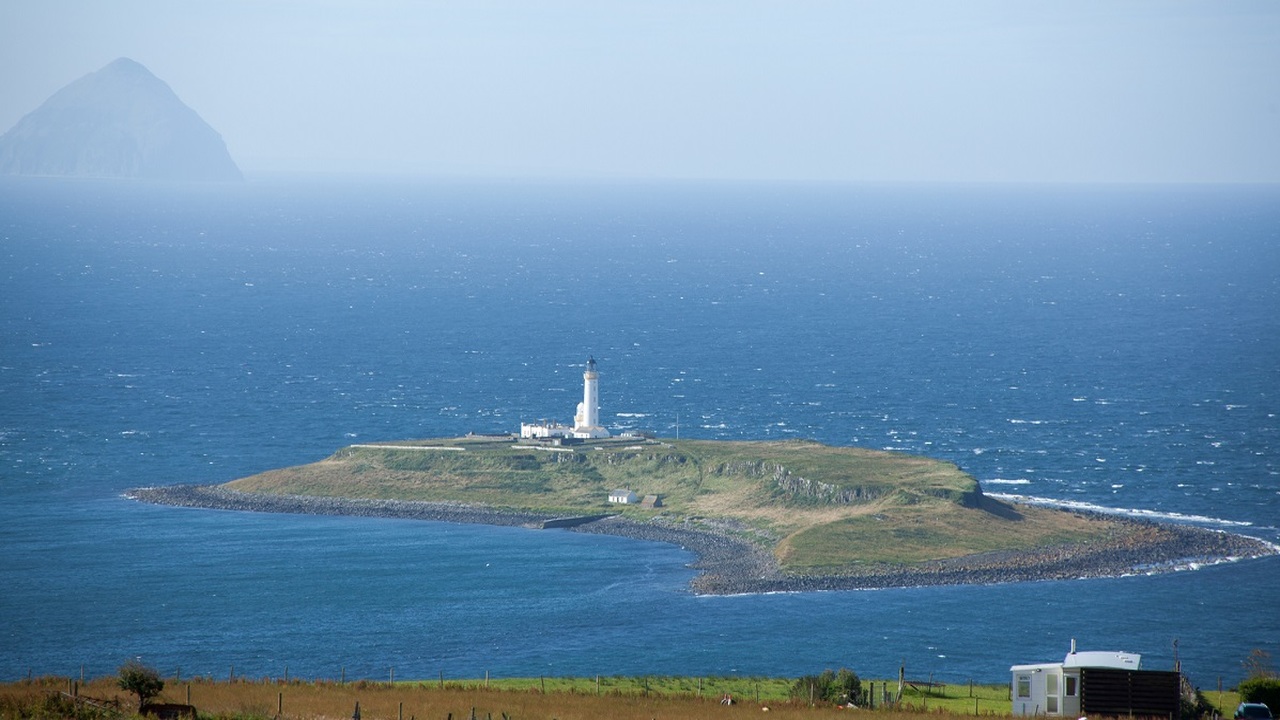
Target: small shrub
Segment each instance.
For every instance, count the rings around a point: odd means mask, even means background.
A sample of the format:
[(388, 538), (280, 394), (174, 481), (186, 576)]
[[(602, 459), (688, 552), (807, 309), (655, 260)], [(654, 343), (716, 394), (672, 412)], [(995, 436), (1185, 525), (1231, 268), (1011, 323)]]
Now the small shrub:
[(117, 684), (122, 690), (136, 694), (139, 699), (139, 706), (145, 705), (150, 698), (159, 694), (163, 689), (165, 684), (155, 669), (146, 666), (136, 660), (131, 660), (119, 667)]
[(1251, 678), (1240, 683), (1239, 688), (1241, 702), (1264, 703), (1275, 712), (1280, 706), (1280, 677), (1271, 677), (1260, 676)]
[(838, 671), (826, 670), (819, 675), (802, 677), (796, 680), (791, 689), (791, 696), (802, 701), (825, 702), (840, 704), (859, 704), (863, 698), (860, 678), (852, 671), (842, 668)]
[(1213, 718), (1218, 711), (1208, 700), (1199, 689), (1189, 690), (1185, 689), (1180, 698), (1180, 717), (1184, 720), (1199, 720), (1203, 718)]
[(0, 718), (15, 720), (103, 720), (117, 716), (107, 710), (77, 703), (71, 699), (58, 694), (48, 694), (38, 698), (0, 697)]

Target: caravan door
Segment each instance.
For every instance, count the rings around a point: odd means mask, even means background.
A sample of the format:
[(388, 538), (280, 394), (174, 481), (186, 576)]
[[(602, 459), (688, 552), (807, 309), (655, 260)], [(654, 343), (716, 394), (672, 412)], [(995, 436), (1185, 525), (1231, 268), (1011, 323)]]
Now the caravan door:
[(1056, 716), (1061, 714), (1061, 676), (1058, 671), (1052, 670), (1044, 673), (1045, 693), (1045, 710), (1046, 714)]

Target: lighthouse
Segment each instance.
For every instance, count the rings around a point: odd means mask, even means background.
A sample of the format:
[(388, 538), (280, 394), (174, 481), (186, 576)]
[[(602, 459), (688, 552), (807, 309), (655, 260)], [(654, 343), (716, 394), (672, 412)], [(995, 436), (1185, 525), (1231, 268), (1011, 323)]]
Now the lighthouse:
[(608, 438), (611, 434), (599, 423), (599, 403), (598, 386), (599, 378), (594, 357), (589, 357), (583, 376), (583, 400), (577, 406), (577, 412), (572, 426), (565, 425), (552, 421), (543, 421), (535, 423), (521, 423), (520, 437), (541, 439), (558, 438), (591, 439)]
[(609, 437), (608, 431), (599, 424), (598, 374), (594, 357), (589, 357), (583, 376), (584, 385), (583, 394), (583, 400), (578, 406), (572, 436), (579, 438), (600, 438)]

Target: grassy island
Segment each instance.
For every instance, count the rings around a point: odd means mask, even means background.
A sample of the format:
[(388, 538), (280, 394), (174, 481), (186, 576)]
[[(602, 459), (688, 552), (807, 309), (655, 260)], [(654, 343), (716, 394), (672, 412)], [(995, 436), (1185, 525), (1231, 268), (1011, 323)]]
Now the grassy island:
[[(566, 447), (488, 438), (462, 438), (349, 447), (318, 463), (269, 472), (232, 482), (227, 487), (247, 492), (357, 498), (459, 502), (561, 515), (617, 514), (644, 521), (660, 515), (710, 521), (772, 551), (783, 570), (799, 573), (830, 572), (876, 563), (913, 563), (1003, 549), (1017, 549), (1085, 540), (1109, 529), (1106, 522), (1049, 510), (1011, 507), (984, 497), (976, 480), (949, 463), (887, 452), (825, 446), (810, 441), (732, 442), (689, 440), (597, 440)], [(614, 489), (631, 489), (637, 496), (658, 495), (663, 505), (653, 509), (608, 502)]]
[[(131, 491), (138, 499), (166, 504), (280, 512), (375, 515), (541, 527), (562, 526), (576, 531), (613, 534), (679, 544), (697, 553), (702, 574), (693, 584), (699, 592), (723, 593), (996, 582), (1118, 574), (1182, 562), (1256, 556), (1275, 552), (1270, 545), (1243, 536), (1002, 502), (984, 495), (978, 482), (951, 463), (897, 453), (831, 446), (800, 440), (747, 442), (618, 438), (563, 444), (487, 436), (352, 445), (316, 463), (265, 472), (211, 488), (174, 486)], [(611, 503), (610, 494), (621, 488), (651, 502)]]

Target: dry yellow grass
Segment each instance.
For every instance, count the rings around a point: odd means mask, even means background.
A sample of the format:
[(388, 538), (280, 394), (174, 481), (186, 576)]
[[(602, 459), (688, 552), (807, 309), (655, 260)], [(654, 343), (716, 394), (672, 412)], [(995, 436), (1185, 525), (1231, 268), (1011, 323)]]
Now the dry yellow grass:
[[(762, 717), (767, 706), (769, 719), (847, 717), (850, 711), (829, 706), (812, 706), (799, 702), (754, 702), (752, 698), (742, 698), (733, 706), (720, 705), (718, 697), (617, 695), (486, 689), (482, 687), (438, 687), (433, 683), (420, 684), (272, 682), (177, 682), (170, 680), (157, 702), (187, 703), (188, 695), (202, 717), (252, 718), (278, 718), (282, 720), (340, 720), (351, 717), (358, 701), (362, 720), (469, 720), (473, 716), (482, 720), (505, 718), (520, 720), (534, 718), (566, 720), (597, 720), (601, 718), (631, 720)], [(0, 685), (0, 701), (26, 698), (37, 702), (44, 695), (68, 689), (67, 679), (44, 679)], [(96, 679), (79, 688), (81, 696), (119, 700), (123, 711), (136, 710), (136, 699), (117, 688), (113, 678)], [(880, 720), (906, 720), (919, 717), (919, 712), (876, 710)], [(932, 715), (948, 714), (930, 709)]]
[(785, 538), (776, 549), (781, 564), (790, 568), (822, 571), (880, 563), (917, 563), (935, 559), (953, 558), (1005, 549), (1026, 549), (1084, 542), (1105, 536), (1117, 527), (1114, 521), (1031, 506), (1011, 506), (985, 497), (977, 508), (952, 508), (942, 514), (932, 507), (886, 505), (856, 515), (850, 514), (827, 523), (812, 523), (803, 530)]

